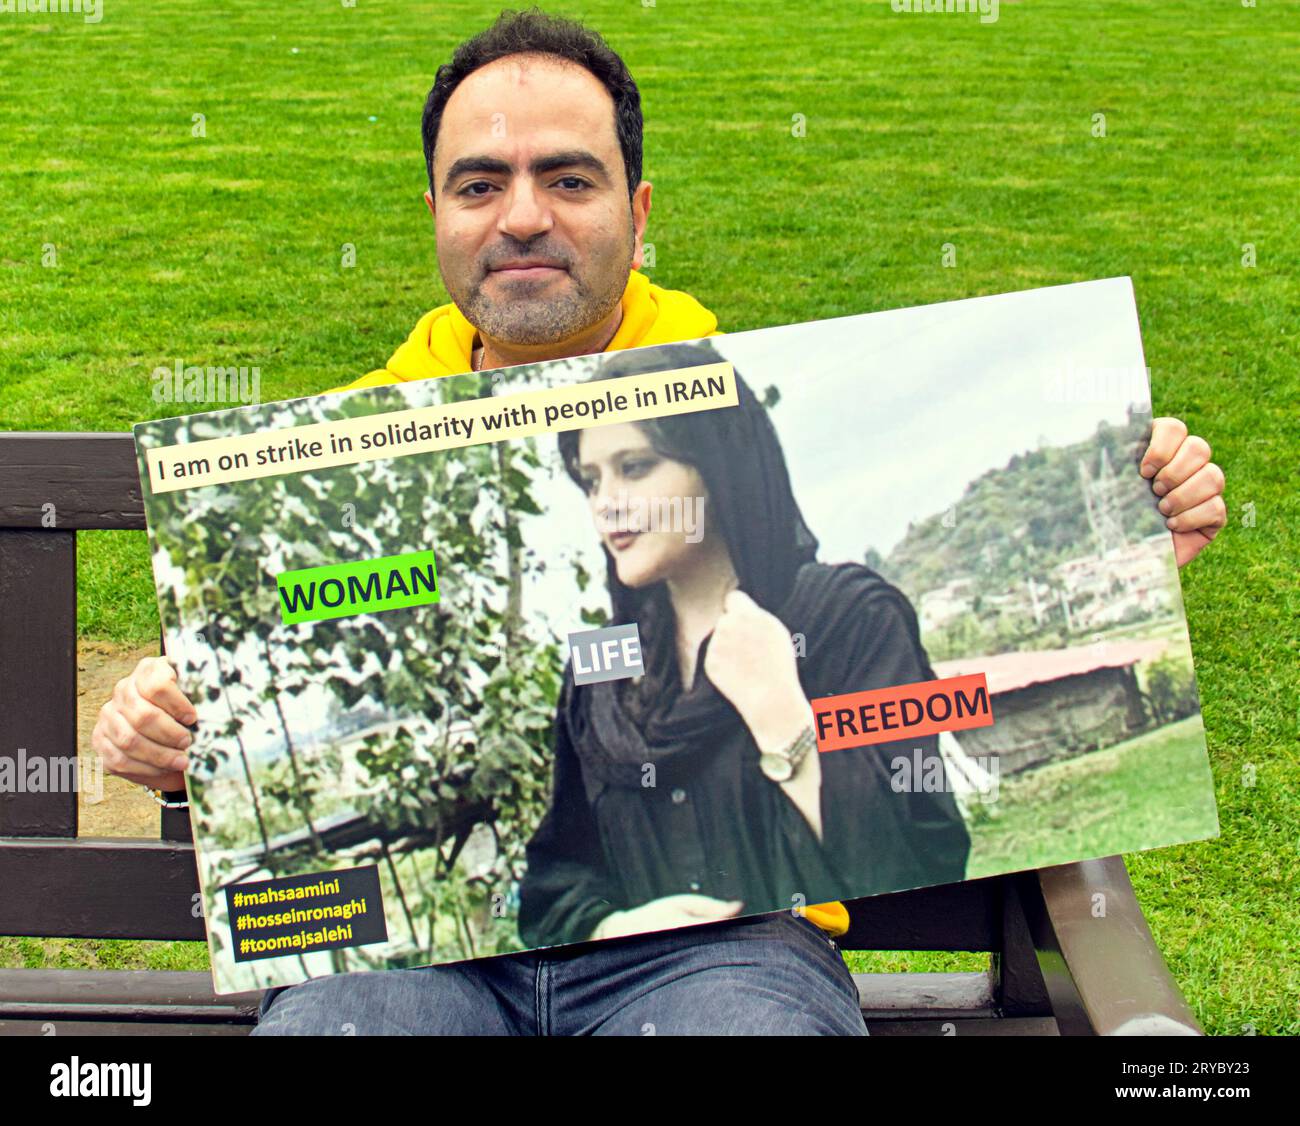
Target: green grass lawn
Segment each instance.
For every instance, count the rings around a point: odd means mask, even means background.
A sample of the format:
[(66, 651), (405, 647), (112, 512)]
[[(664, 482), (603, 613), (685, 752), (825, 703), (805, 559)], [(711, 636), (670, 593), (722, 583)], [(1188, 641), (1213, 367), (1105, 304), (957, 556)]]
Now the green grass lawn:
[(1215, 812), (1206, 788), (1210, 778), (1201, 747), (1202, 727), (1200, 717), (1193, 716), (1109, 748), (1046, 765), (1025, 774), (1001, 778), (995, 802), (972, 801), (972, 847), (967, 878), (1059, 864), (1065, 860), (1112, 855), (1116, 850), (1114, 842), (1122, 836), (1134, 851), (1181, 837), (1210, 836), (1217, 831)]
[[(893, 14), (887, 0), (757, 4), (591, 0), (581, 11), (626, 57), (643, 92), (655, 281), (696, 294), (733, 331), (1123, 274), (1134, 277), (1157, 413), (1178, 415), (1211, 442), (1228, 478), (1229, 528), (1182, 576), (1223, 833), (1217, 839), (1128, 857), (1140, 899), (1173, 972), (1209, 1031), (1300, 1031), (1297, 960), (1300, 794), (1295, 485), (1298, 405), (1300, 29), (1296, 2), (1119, 4), (1092, 0), (1005, 1), (994, 25), (972, 16)], [(381, 364), (425, 310), (444, 301), (425, 205), (418, 117), (434, 72), (458, 40), (487, 23), (501, 5), (460, 2), (311, 5), (110, 0), (96, 26), (70, 14), (0, 16), (0, 135), (6, 149), (0, 203), (0, 429), (119, 430), (166, 412), (151, 400), (152, 369), (175, 363), (259, 367), (265, 401), (316, 393)], [(141, 644), (158, 635), (144, 534), (91, 533), (82, 537), (79, 618), (83, 636)], [(0, 964), (205, 965), (200, 946), (0, 939)], [(905, 956), (856, 963), (928, 969), (971, 964), (972, 956)], [(941, 267), (942, 244), (957, 246), (957, 266)], [(356, 268), (340, 268), (343, 244), (356, 247)], [(1248, 242), (1258, 265), (1241, 265)]]

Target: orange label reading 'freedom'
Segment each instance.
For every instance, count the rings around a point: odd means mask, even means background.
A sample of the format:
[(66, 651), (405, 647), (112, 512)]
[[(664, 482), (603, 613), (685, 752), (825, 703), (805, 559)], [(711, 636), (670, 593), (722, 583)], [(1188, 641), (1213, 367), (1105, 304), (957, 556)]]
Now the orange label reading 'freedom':
[(994, 724), (984, 672), (967, 675), (820, 698), (812, 701), (819, 752), (826, 752), (990, 725)]

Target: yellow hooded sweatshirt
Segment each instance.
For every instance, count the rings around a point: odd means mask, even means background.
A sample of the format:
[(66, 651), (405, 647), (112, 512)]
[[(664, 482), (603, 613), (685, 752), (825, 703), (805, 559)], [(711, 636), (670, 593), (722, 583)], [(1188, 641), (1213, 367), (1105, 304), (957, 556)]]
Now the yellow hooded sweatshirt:
[[(470, 372), (477, 330), (452, 302), (436, 308), (421, 318), (405, 342), (396, 350), (384, 368), (375, 370), (347, 385), (330, 389), (327, 393), (420, 380)], [(636, 270), (631, 271), (622, 300), (622, 321), (605, 351), (612, 351), (720, 335), (716, 316), (686, 292), (660, 288)], [(806, 906), (807, 919), (832, 935), (842, 935), (848, 930), (848, 912), (841, 902)]]

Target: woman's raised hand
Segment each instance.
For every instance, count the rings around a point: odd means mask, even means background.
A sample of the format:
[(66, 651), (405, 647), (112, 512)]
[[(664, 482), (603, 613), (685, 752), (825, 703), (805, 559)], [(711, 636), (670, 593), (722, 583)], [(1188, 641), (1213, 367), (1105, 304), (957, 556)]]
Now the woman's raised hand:
[(592, 934), (591, 939), (623, 937), (661, 930), (718, 921), (736, 916), (743, 909), (743, 900), (725, 901), (702, 895), (684, 893), (659, 898), (636, 908), (615, 912), (600, 923)]
[(724, 605), (705, 654), (704, 672), (721, 694), (736, 708), (762, 750), (782, 745), (795, 738), (809, 721), (809, 706), (799, 681), (792, 639), (784, 624), (740, 590), (732, 590), (725, 596)]
[(799, 687), (793, 644), (785, 625), (741, 590), (728, 591), (705, 655), (704, 670), (710, 680), (744, 717), (761, 710), (763, 703), (775, 693)]

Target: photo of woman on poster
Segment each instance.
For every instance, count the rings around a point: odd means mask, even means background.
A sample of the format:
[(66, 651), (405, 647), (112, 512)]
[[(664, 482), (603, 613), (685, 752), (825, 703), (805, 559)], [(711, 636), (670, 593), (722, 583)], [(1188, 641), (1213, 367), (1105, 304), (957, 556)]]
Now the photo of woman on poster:
[[(578, 686), (566, 666), (555, 722), (551, 806), (527, 847), (527, 870), (521, 885), (520, 936), (530, 948), (620, 936), (963, 879), (971, 842), (950, 788), (931, 793), (893, 784), (892, 759), (921, 752), (927, 773), (943, 769), (937, 735), (822, 754), (816, 750), (810, 699), (934, 679), (912, 607), (903, 593), (863, 564), (818, 562), (818, 542), (802, 518), (770, 414), (737, 373), (738, 406), (561, 433), (558, 444), (567, 473), (586, 495), (606, 559), (611, 625), (637, 623), (644, 664), (643, 676)], [(707, 342), (612, 354), (596, 379), (720, 362), (724, 358)], [(651, 508), (702, 516), (698, 526), (647, 527), (632, 515)]]

